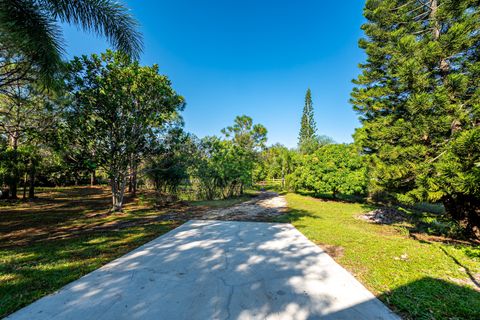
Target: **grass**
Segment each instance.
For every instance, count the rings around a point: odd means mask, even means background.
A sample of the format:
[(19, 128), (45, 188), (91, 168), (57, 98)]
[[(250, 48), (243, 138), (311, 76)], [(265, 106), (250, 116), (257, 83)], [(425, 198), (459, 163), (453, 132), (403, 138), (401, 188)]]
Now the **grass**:
[(70, 188), (42, 189), (38, 194), (39, 198), (33, 202), (0, 202), (0, 319), (43, 296), (47, 295), (116, 258), (178, 226), (182, 222), (162, 221), (158, 217), (168, 212), (177, 212), (186, 217), (196, 210), (205, 210), (211, 207), (224, 207), (245, 199), (231, 199), (199, 203), (195, 203), (193, 207), (185, 204), (165, 209), (154, 209), (153, 193), (144, 192), (134, 199), (127, 198), (123, 214), (109, 214), (110, 198), (107, 188), (71, 187)]
[(399, 227), (373, 224), (357, 219), (357, 215), (372, 209), (366, 205), (357, 203), (326, 201), (296, 194), (287, 194), (287, 200), (291, 211), (279, 221), (290, 222), (311, 240), (322, 246), (334, 256), (335, 260), (355, 275), (357, 279), (395, 311), (409, 319), (480, 319), (480, 293), (474, 282), (480, 280), (480, 247), (467, 243), (457, 242), (445, 243), (424, 237), (420, 240), (412, 238), (403, 226)]

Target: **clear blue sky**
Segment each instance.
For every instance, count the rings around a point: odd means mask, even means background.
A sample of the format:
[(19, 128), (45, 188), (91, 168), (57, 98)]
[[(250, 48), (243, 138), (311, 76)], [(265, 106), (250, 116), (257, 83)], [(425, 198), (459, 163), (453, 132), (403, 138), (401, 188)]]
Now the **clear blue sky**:
[[(338, 142), (350, 142), (352, 133), (359, 123), (348, 101), (352, 86), (351, 81), (359, 73), (358, 64), (364, 60), (364, 55), (357, 45), (361, 32), (363, 1), (277, 0), (142, 0), (125, 1), (141, 25), (145, 47), (141, 60), (144, 64), (158, 63), (161, 73), (168, 75), (177, 91), (186, 98), (187, 106), (184, 115), (187, 130), (201, 137), (220, 133), (221, 129), (231, 124), (236, 115), (246, 114), (267, 127), (269, 144), (279, 142), (289, 147), (296, 146), (305, 91), (311, 87), (318, 131), (333, 138)], [(75, 27), (64, 27), (67, 57), (104, 51), (108, 46), (105, 40), (77, 31)]]

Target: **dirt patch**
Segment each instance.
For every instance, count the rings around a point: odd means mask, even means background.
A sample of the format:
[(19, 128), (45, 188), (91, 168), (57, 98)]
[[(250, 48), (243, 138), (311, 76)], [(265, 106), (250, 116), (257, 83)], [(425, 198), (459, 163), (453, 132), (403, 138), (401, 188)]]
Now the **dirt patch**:
[(422, 242), (427, 243), (437, 242), (450, 245), (461, 245), (463, 246), (467, 245), (472, 246), (476, 246), (480, 245), (480, 240), (473, 239), (467, 240), (460, 239), (456, 239), (444, 236), (436, 235), (431, 235), (423, 233), (417, 232), (410, 232), (409, 234), (411, 238)]
[(397, 223), (404, 222), (408, 220), (408, 218), (405, 213), (393, 208), (388, 208), (380, 208), (366, 213), (358, 216), (358, 218), (369, 222), (380, 224), (392, 224)]
[(269, 221), (273, 218), (286, 213), (287, 209), (287, 203), (285, 197), (273, 192), (263, 192), (251, 200), (226, 208), (211, 210), (201, 215), (200, 219), (213, 220), (238, 221)]
[(342, 257), (344, 254), (344, 248), (341, 246), (330, 245), (321, 243), (317, 243), (317, 245), (323, 249), (328, 255), (335, 259)]
[(451, 277), (448, 279), (455, 283), (463, 286), (467, 286), (471, 288), (476, 291), (480, 292), (480, 273), (476, 273), (478, 274), (473, 275), (473, 279), (471, 278), (466, 278), (462, 279), (454, 278)]

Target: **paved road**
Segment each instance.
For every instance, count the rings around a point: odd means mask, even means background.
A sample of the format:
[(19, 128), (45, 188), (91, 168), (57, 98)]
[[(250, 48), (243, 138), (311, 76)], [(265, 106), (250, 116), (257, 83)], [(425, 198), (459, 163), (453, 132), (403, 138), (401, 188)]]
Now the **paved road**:
[(24, 319), (173, 319), (177, 320), (208, 319), (399, 319), (322, 250), (307, 239), (291, 225), (250, 222), (202, 221), (191, 221), (68, 285), (55, 294), (46, 297), (15, 313), (8, 318), (15, 320)]

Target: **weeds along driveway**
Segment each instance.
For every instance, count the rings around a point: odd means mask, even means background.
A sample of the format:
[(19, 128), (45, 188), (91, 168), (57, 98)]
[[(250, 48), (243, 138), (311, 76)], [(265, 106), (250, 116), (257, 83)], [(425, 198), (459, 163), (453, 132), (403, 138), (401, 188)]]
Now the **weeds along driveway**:
[(45, 297), (11, 315), (8, 319), (222, 319), (399, 319), (347, 272), (337, 264), (321, 249), (307, 239), (291, 225), (274, 223), (193, 220), (68, 285), (55, 294)]

